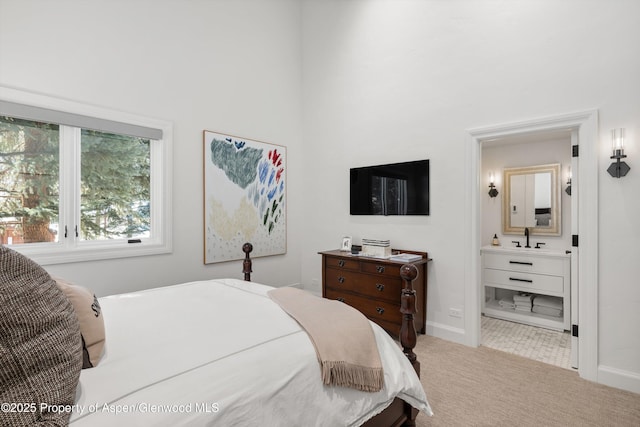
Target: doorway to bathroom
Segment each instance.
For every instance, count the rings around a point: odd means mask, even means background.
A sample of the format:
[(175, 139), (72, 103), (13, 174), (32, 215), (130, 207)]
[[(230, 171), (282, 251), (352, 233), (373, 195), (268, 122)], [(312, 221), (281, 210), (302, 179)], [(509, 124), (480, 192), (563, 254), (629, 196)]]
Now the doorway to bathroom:
[[(515, 251), (514, 256), (530, 253), (527, 248), (540, 248), (539, 253), (557, 253), (563, 258), (567, 277), (558, 287), (570, 287), (569, 275), (570, 269), (572, 205), (571, 201), (572, 179), (572, 140), (577, 138), (577, 130), (569, 128), (516, 134), (481, 141), (480, 176), (494, 191), (480, 198), (481, 246)], [(557, 296), (541, 295), (532, 292), (520, 282), (506, 282), (505, 288), (488, 286), (489, 281), (483, 273), (481, 311), (481, 345), (565, 368), (577, 368), (577, 351), (572, 352), (570, 319), (571, 293), (558, 290)], [(526, 278), (545, 279), (549, 277), (515, 272), (509, 273), (524, 274)], [(548, 259), (534, 259), (533, 264), (549, 261)]]
[[(572, 358), (571, 364), (578, 367), (579, 376), (589, 380), (597, 381), (598, 303), (597, 281), (598, 273), (597, 263), (598, 245), (598, 114), (597, 109), (562, 115), (469, 130), (469, 143), (466, 147), (468, 204), (467, 251), (465, 266), (469, 278), (466, 282), (465, 298), (467, 310), (465, 318), (466, 342), (473, 346), (481, 345), (481, 309), (484, 296), (482, 289), (481, 248), (489, 243), (483, 239), (483, 223), (482, 200), (489, 197), (489, 177), (483, 175), (482, 152), (485, 144), (495, 140), (525, 139), (533, 134), (544, 135), (559, 131), (569, 132), (571, 136), (571, 190), (570, 203), (571, 216), (564, 231), (571, 239), (571, 318), (570, 322)], [(574, 157), (573, 151), (577, 154), (579, 149), (579, 157)], [(566, 184), (561, 183), (563, 191)], [(564, 175), (560, 179), (568, 178)]]

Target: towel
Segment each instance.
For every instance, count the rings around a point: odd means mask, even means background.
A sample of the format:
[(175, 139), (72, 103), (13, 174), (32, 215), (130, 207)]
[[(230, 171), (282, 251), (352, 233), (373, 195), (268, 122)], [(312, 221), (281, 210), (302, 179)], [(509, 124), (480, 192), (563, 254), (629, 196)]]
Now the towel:
[(308, 292), (292, 287), (284, 287), (268, 291), (268, 296), (300, 324), (309, 336), (315, 348), (321, 367), (323, 384), (355, 388), (362, 391), (373, 392), (381, 390), (384, 385), (383, 369), (375, 338), (370, 322), (362, 313), (346, 304), (338, 301), (320, 298)]
[(527, 307), (531, 308), (533, 304), (530, 302), (522, 302), (518, 301), (514, 303), (517, 308), (518, 306), (523, 307)]
[(563, 299), (559, 297), (549, 296), (536, 296), (534, 300), (534, 305), (542, 306), (552, 308), (559, 309), (563, 309)]
[(513, 298), (514, 302), (531, 302), (532, 298), (532, 295), (528, 294), (522, 294), (518, 295), (514, 295)]
[(515, 304), (512, 302), (504, 298), (498, 301), (498, 303), (501, 307), (506, 308), (513, 309), (515, 308)]
[(562, 316), (562, 309), (559, 309), (543, 306), (534, 305), (531, 311), (535, 313), (547, 315), (549, 316), (560, 317)]

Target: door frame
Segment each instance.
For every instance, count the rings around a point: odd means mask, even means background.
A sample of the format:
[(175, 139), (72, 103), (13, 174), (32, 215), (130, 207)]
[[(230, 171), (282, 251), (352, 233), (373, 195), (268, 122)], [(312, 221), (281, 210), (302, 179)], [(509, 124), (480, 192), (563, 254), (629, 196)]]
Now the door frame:
[[(481, 167), (481, 142), (495, 138), (534, 132), (560, 130), (576, 130), (578, 135), (579, 155), (578, 170), (571, 173), (580, 184), (576, 189), (578, 205), (577, 220), (579, 240), (578, 263), (578, 281), (580, 289), (578, 295), (579, 337), (578, 371), (581, 377), (597, 382), (598, 347), (598, 110), (585, 111), (472, 129), (468, 130), (468, 140), (465, 146), (465, 179), (466, 183), (465, 214), (465, 278), (465, 344), (476, 347), (480, 345), (481, 283), (480, 254), (480, 189), (483, 188), (480, 175)], [(572, 224), (572, 233), (576, 233)]]
[[(571, 254), (571, 290), (570, 288), (571, 302), (570, 307), (571, 325), (579, 325), (579, 285), (578, 281), (579, 271), (578, 267), (579, 263), (579, 247), (572, 247)], [(579, 235), (579, 188), (580, 184), (578, 180), (571, 179), (571, 235)], [(571, 332), (571, 339), (570, 366), (577, 369), (579, 368), (579, 337), (575, 336), (573, 329)], [(573, 153), (573, 147), (577, 146), (579, 152), (579, 136), (577, 130), (574, 129), (571, 133), (571, 137), (572, 155)], [(579, 170), (579, 156), (572, 156), (571, 161), (571, 170)]]

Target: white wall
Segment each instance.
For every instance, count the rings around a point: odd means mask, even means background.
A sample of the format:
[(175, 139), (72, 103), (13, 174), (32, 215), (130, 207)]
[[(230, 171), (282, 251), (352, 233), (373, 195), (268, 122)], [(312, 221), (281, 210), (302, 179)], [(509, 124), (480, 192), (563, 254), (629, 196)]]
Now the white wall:
[[(340, 236), (351, 233), (355, 240), (372, 235), (389, 238), (396, 247), (427, 250), (435, 260), (430, 264), (427, 314), (429, 333), (465, 342), (464, 321), (447, 315), (450, 307), (465, 309), (465, 257), (465, 143), (470, 129), (595, 109), (599, 111), (601, 163), (599, 169), (598, 355), (598, 380), (640, 391), (640, 336), (635, 330), (640, 321), (640, 264), (637, 259), (640, 230), (640, 200), (637, 195), (640, 178), (634, 159), (640, 159), (640, 79), (640, 57), (638, 53), (640, 2), (629, 0), (606, 2), (597, 0), (481, 1), (466, 0), (450, 1), (389, 0), (307, 1), (303, 5), (303, 135), (305, 155), (314, 160), (307, 168), (309, 194), (313, 195), (305, 211), (309, 227), (304, 239), (307, 248), (302, 257), (302, 280), (316, 288), (321, 276), (319, 250), (337, 248)], [(348, 169), (354, 166), (420, 158), (431, 158), (431, 216), (418, 218), (350, 217), (348, 210)], [(631, 172), (623, 179), (611, 178), (606, 171), (610, 147), (609, 130), (615, 127), (626, 127)]]
[(0, 85), (16, 88), (171, 121), (174, 126), (173, 254), (168, 255), (49, 266), (48, 271), (90, 287), (99, 295), (215, 277), (242, 277), (242, 261), (203, 265), (203, 159), (202, 131), (206, 129), (288, 146), (288, 253), (284, 256), (260, 258), (254, 261), (254, 280), (270, 284), (299, 283), (300, 268), (287, 268), (299, 264), (302, 241), (295, 238), (303, 225), (301, 191), (302, 174), (300, 91), (301, 74), (300, 7), (294, 0), (191, 1), (163, 0), (109, 1), (74, 1), (0, 0)]

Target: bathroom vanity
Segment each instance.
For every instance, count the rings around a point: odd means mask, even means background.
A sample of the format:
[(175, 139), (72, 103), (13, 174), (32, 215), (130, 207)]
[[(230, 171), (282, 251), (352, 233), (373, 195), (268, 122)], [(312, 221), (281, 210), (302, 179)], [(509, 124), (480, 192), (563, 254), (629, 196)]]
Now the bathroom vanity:
[[(570, 255), (564, 251), (529, 248), (508, 248), (489, 246), (482, 248), (482, 312), (487, 316), (498, 318), (561, 331), (570, 329)], [(556, 297), (561, 299), (561, 312), (558, 316), (532, 312), (528, 312), (509, 307), (508, 301), (513, 301), (513, 295), (531, 294), (534, 302), (536, 296), (547, 297)]]

